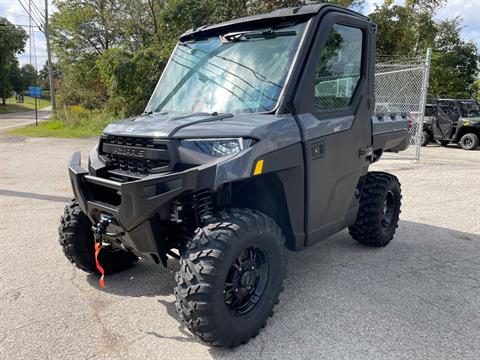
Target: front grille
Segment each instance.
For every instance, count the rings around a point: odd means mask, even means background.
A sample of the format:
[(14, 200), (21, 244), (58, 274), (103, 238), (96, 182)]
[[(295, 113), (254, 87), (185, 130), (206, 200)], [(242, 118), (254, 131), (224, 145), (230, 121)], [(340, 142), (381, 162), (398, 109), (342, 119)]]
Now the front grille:
[(151, 148), (163, 150), (167, 150), (167, 145), (164, 143), (159, 143), (159, 141), (165, 142), (161, 140), (149, 138), (138, 138), (132, 137), (114, 136), (108, 135), (103, 138), (103, 143), (119, 145), (139, 147), (147, 148)]
[(168, 140), (148, 138), (141, 138), (105, 135), (102, 138), (102, 155), (106, 156), (109, 160), (107, 166), (109, 173), (115, 176), (142, 177), (155, 173), (169, 170), (171, 162), (169, 144)]
[(111, 161), (110, 165), (113, 169), (117, 169), (127, 174), (145, 176), (154, 173), (156, 169), (164, 167), (168, 165), (168, 161), (152, 160), (147, 159), (131, 158), (108, 154), (108, 156)]

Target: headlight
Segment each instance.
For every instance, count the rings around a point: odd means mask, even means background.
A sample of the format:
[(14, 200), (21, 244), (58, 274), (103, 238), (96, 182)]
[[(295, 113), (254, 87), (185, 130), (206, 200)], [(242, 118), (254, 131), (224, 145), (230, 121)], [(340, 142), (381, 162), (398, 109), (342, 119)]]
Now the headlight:
[(180, 141), (181, 146), (194, 151), (203, 153), (212, 156), (217, 157), (221, 157), (236, 154), (252, 145), (252, 139), (236, 138), (223, 138), (221, 139), (185, 139)]

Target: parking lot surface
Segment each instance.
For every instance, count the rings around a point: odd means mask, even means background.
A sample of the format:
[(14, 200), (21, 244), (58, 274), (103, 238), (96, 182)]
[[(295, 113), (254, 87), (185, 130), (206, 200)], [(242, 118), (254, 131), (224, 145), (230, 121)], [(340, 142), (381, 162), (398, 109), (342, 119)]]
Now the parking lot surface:
[(344, 231), (301, 253), (289, 253), (288, 277), (281, 300), (267, 326), (256, 339), (236, 349), (217, 349), (199, 342), (179, 322), (174, 310), (174, 273), (178, 266), (172, 259), (168, 269), (141, 262), (130, 270), (108, 277), (106, 290), (98, 287), (98, 278), (75, 269), (64, 257), (57, 239), (57, 227), (65, 202), (72, 196), (65, 166), (73, 151), (82, 150), (85, 157), (97, 140), (31, 139), (0, 137), (0, 359), (339, 359), (479, 359), (480, 349), (480, 151), (468, 152), (455, 147), (443, 148), (433, 145), (423, 149), (421, 161), (381, 161), (372, 168), (393, 172), (402, 182), (403, 202), (401, 221), (394, 240), (387, 248), (373, 249), (358, 245)]

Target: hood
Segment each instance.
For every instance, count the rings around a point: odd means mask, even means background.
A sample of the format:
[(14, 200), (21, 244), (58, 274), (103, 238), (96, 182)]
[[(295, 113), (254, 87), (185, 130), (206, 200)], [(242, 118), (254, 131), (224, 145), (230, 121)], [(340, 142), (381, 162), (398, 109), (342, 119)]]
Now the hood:
[[(246, 114), (238, 115), (212, 116), (208, 114), (196, 114), (186, 115), (160, 114), (143, 115), (114, 123), (107, 126), (104, 130), (104, 134), (135, 137), (176, 138), (174, 139), (191, 138), (247, 137), (259, 139), (269, 139), (288, 144), (301, 141), (298, 127), (292, 115)], [(178, 129), (173, 135), (169, 136), (174, 129)]]

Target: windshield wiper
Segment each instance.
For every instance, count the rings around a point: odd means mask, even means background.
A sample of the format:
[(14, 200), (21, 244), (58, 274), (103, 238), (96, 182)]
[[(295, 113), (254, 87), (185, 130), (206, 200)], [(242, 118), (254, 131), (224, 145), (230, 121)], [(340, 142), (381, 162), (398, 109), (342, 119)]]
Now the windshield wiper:
[(228, 33), (220, 36), (222, 43), (253, 39), (262, 38), (274, 38), (280, 36), (294, 36), (297, 34), (296, 31), (276, 31), (272, 29), (266, 29), (268, 30), (254, 31), (248, 31)]
[(149, 111), (145, 111), (140, 115), (146, 116), (150, 116), (158, 114), (161, 115), (167, 115), (168, 113), (167, 111), (163, 111), (159, 112), (150, 110)]
[[(175, 133), (184, 128), (187, 127), (201, 123), (202, 123), (221, 120), (235, 116), (231, 113), (227, 113), (219, 114), (216, 112), (213, 113), (206, 113), (206, 116), (207, 115), (211, 116), (202, 119), (182, 124), (172, 129), (168, 136), (169, 138), (173, 136)], [(194, 113), (189, 116), (198, 116), (198, 114), (205, 114), (205, 113)], [(188, 117), (188, 114), (187, 116), (184, 117)]]

